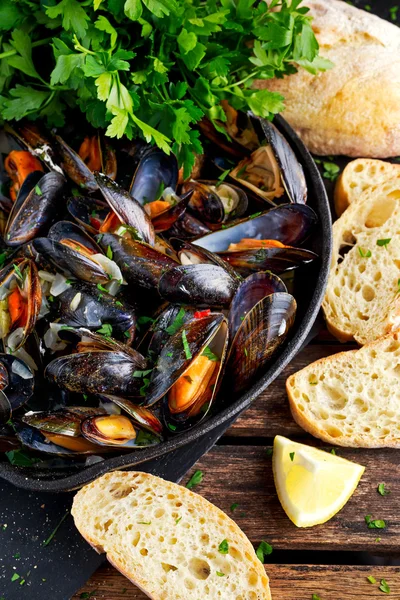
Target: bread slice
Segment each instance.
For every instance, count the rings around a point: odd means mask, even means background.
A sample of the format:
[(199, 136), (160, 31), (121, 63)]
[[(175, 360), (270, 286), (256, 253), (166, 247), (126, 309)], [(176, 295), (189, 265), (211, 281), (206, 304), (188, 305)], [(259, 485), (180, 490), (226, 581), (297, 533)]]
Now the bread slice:
[[(333, 224), (333, 246), (331, 268), (326, 292), (322, 305), (328, 328), (340, 341), (356, 340), (359, 344), (364, 344), (399, 328), (400, 324), (400, 234), (400, 179), (394, 179), (375, 189), (367, 190), (357, 202), (351, 204), (339, 219)], [(386, 245), (378, 245), (385, 243), (381, 240), (390, 240)]]
[[(269, 580), (249, 540), (236, 524), (222, 511), (200, 496), (185, 488), (146, 473), (116, 471), (105, 475), (80, 490), (74, 498), (72, 512), (77, 528), (86, 540), (100, 553), (105, 552), (109, 561), (129, 579), (154, 600), (270, 600)], [(220, 553), (219, 548), (223, 540), (227, 540), (228, 554)]]
[(388, 447), (400, 448), (400, 333), (392, 333), (357, 350), (344, 352), (316, 361), (288, 378), (286, 386), (292, 414), (296, 422), (306, 431), (330, 444), (342, 446), (371, 448)]
[(358, 200), (362, 195), (364, 191), (384, 185), (388, 180), (395, 179), (400, 180), (400, 164), (394, 164), (379, 160), (364, 158), (360, 158), (348, 163), (336, 183), (334, 194), (334, 201), (336, 213), (339, 217), (351, 203)]

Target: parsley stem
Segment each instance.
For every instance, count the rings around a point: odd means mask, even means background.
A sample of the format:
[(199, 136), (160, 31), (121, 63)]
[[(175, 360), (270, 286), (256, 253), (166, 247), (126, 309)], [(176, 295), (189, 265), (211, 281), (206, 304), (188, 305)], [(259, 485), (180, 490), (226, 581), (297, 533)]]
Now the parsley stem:
[(210, 89), (213, 91), (220, 91), (222, 90), (227, 91), (231, 88), (239, 86), (245, 83), (248, 79), (253, 78), (257, 75), (258, 70), (255, 70), (251, 72), (251, 73), (241, 80), (233, 83), (224, 87), (212, 88)]
[[(32, 48), (37, 47), (48, 44), (48, 43), (52, 41), (53, 38), (46, 38), (32, 43)], [(19, 53), (18, 52), (15, 48), (14, 50), (10, 50), (2, 53), (0, 53), (0, 60), (4, 58), (7, 58), (15, 55)]]

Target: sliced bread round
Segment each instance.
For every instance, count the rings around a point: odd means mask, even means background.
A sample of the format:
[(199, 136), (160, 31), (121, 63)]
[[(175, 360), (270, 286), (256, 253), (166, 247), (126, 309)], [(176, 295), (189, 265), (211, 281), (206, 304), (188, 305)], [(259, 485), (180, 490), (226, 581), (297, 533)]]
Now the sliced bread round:
[(400, 333), (392, 333), (357, 350), (344, 352), (316, 361), (288, 378), (286, 385), (291, 411), (296, 422), (306, 431), (330, 444), (342, 446), (371, 448), (388, 447), (400, 448), (400, 388), (399, 384), (400, 366)]
[(362, 195), (364, 191), (384, 185), (389, 180), (396, 179), (400, 180), (400, 164), (394, 164), (384, 161), (368, 158), (360, 158), (350, 162), (345, 168), (336, 183), (334, 194), (334, 203), (337, 216), (340, 216), (351, 203), (358, 200)]
[(116, 471), (105, 475), (80, 490), (74, 498), (72, 512), (77, 528), (86, 540), (99, 552), (105, 552), (109, 561), (153, 600), (248, 600), (271, 600), (268, 577), (249, 540), (236, 524), (222, 511), (200, 496), (185, 488), (146, 473)]
[(339, 219), (333, 224), (333, 247), (331, 267), (326, 293), (322, 305), (329, 330), (341, 341), (355, 340), (362, 345), (400, 327), (400, 179), (394, 179), (387, 182), (377, 190), (372, 189), (365, 191), (357, 202), (351, 204)]

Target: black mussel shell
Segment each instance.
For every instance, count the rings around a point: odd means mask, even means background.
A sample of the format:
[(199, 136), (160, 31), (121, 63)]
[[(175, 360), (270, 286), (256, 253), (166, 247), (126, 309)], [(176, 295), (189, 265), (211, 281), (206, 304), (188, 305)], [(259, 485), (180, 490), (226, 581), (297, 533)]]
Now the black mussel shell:
[(146, 369), (146, 363), (144, 359), (139, 353), (132, 350), (130, 354), (121, 351), (95, 350), (88, 352), (83, 352), (54, 359), (46, 368), (45, 374), (49, 379), (54, 381), (61, 387), (73, 392), (85, 394), (96, 394), (100, 393), (118, 395), (130, 397), (136, 397), (140, 395), (140, 389), (143, 384), (140, 377), (134, 377), (135, 371)]
[(229, 227), (211, 233), (192, 242), (212, 252), (225, 252), (231, 243), (238, 243), (244, 238), (251, 238), (267, 240), (276, 240), (286, 245), (295, 246), (303, 242), (310, 234), (318, 222), (318, 218), (314, 211), (307, 205), (295, 204), (277, 206), (263, 213), (250, 216)]
[(176, 331), (181, 328), (184, 324), (192, 319), (195, 311), (189, 308), (184, 308), (180, 306), (169, 305), (159, 316), (147, 333), (146, 338), (150, 339), (148, 344), (147, 353), (148, 358), (152, 361), (156, 360), (162, 349), (165, 344)]
[(81, 282), (77, 282), (72, 285), (57, 298), (58, 303), (56, 314), (60, 322), (68, 326), (77, 327), (83, 327), (95, 331), (101, 328), (103, 324), (111, 325), (113, 337), (131, 343), (134, 337), (136, 318), (134, 309), (116, 298), (93, 285)]
[(69, 221), (59, 221), (50, 228), (48, 235), (48, 238), (61, 243), (65, 240), (69, 240), (74, 241), (83, 246), (93, 253), (102, 253), (101, 249), (91, 236), (82, 228), (75, 224)]
[(91, 192), (96, 191), (98, 187), (93, 174), (79, 155), (59, 136), (55, 134), (54, 138), (56, 142), (56, 151), (60, 158), (60, 162), (61, 166), (70, 179), (82, 188), (86, 189)]
[(3, 391), (0, 391), (0, 425), (7, 423), (10, 420), (11, 416), (11, 406), (9, 401), (6, 395)]
[(175, 155), (171, 153), (168, 155), (156, 147), (152, 147), (145, 153), (140, 161), (133, 179), (132, 185), (130, 191), (132, 197), (142, 205), (159, 199), (162, 193), (165, 188), (171, 188), (175, 191), (178, 181), (178, 163)]
[(120, 268), (123, 275), (127, 282), (133, 286), (137, 286), (154, 292), (163, 273), (168, 269), (176, 265), (176, 261), (147, 244), (127, 238), (121, 237), (114, 234), (101, 234), (99, 237), (100, 244), (104, 249), (110, 248), (113, 255), (113, 259)]
[[(12, 411), (15, 411), (28, 402), (34, 391), (35, 382), (33, 370), (21, 359), (9, 354), (0, 354), (0, 364), (2, 375), (1, 379), (2, 381), (1, 389), (5, 391)], [(6, 385), (2, 385), (6, 380)]]
[(226, 371), (226, 384), (235, 395), (239, 395), (251, 386), (255, 380), (264, 374), (270, 360), (276, 351), (286, 339), (288, 333), (294, 322), (296, 311), (296, 302), (292, 295), (282, 292), (278, 292), (267, 296), (256, 304), (247, 314), (237, 331), (229, 353)]
[(179, 199), (177, 203), (169, 209), (152, 219), (152, 221), (156, 234), (161, 233), (170, 229), (178, 219), (180, 219), (185, 212), (187, 208), (190, 199), (192, 195), (192, 191), (189, 191)]
[(78, 437), (81, 435), (80, 430), (80, 425), (83, 420), (90, 416), (105, 414), (104, 410), (100, 408), (84, 407), (78, 407), (72, 406), (56, 411), (50, 411), (28, 412), (21, 418), (22, 422), (43, 432), (58, 434), (71, 437)]
[(43, 175), (36, 184), (32, 187), (30, 193), (24, 198), (20, 193), (15, 203), (8, 218), (5, 237), (8, 245), (15, 246), (23, 244), (46, 232), (62, 206), (63, 202), (63, 192), (66, 182), (65, 178), (57, 172), (51, 172)]
[(154, 404), (163, 397), (178, 379), (190, 366), (193, 361), (204, 349), (220, 328), (222, 324), (226, 322), (224, 315), (220, 313), (212, 313), (199, 319), (195, 318), (185, 324), (176, 331), (164, 345), (158, 358), (155, 366), (152, 372), (150, 382), (145, 399), (145, 405), (150, 406)]
[(76, 196), (68, 199), (67, 204), (67, 208), (69, 213), (78, 224), (91, 234), (98, 234), (101, 225), (106, 218), (110, 210), (108, 205), (101, 201), (90, 197)]
[(283, 184), (291, 202), (303, 204), (307, 201), (307, 186), (303, 169), (289, 143), (272, 122), (262, 118), (251, 115), (252, 121), (257, 131), (258, 122), (267, 141), (272, 149), (279, 167)]
[(139, 202), (134, 199), (127, 191), (122, 188), (111, 179), (105, 175), (100, 173), (95, 173), (95, 177), (101, 192), (115, 214), (117, 215), (121, 222), (133, 228), (136, 232), (138, 237), (145, 242), (152, 246), (154, 245), (155, 233), (151, 220)]
[(209, 227), (203, 223), (198, 219), (186, 211), (173, 225), (170, 229), (169, 232), (170, 235), (183, 239), (191, 239), (196, 238), (207, 235), (211, 231)]
[(241, 217), (246, 212), (248, 205), (248, 199), (246, 193), (240, 188), (230, 183), (221, 182), (216, 180), (192, 180), (184, 184), (184, 189), (193, 190), (194, 192), (189, 205), (201, 220), (214, 224), (221, 224), (223, 221)]
[(309, 263), (317, 259), (318, 255), (311, 251), (306, 249), (288, 246), (280, 247), (266, 247), (254, 248), (246, 250), (230, 251), (219, 253), (221, 257), (242, 275), (246, 276), (252, 273), (262, 271), (269, 270), (279, 274), (296, 268)]
[(218, 265), (204, 264), (195, 264), (197, 265), (179, 266), (173, 267), (164, 273), (159, 281), (158, 288), (159, 292), (162, 297), (170, 302), (178, 304), (187, 304), (195, 306), (202, 306), (209, 307), (229, 305), (239, 283), (238, 279), (230, 274), (229, 271)]
[(176, 253), (182, 265), (199, 264), (213, 264), (221, 266), (225, 270), (229, 272), (232, 276), (240, 281), (241, 277), (230, 264), (225, 261), (218, 255), (200, 246), (198, 246), (188, 241), (180, 240), (176, 238), (170, 238), (170, 242)]
[(32, 243), (34, 250), (38, 252), (45, 260), (55, 267), (57, 271), (61, 271), (64, 275), (74, 277), (90, 283), (103, 284), (109, 282), (109, 277), (101, 265), (92, 260), (87, 256), (76, 251), (70, 247), (48, 238), (36, 238)]
[(65, 439), (65, 443), (69, 446), (75, 446), (78, 442), (80, 450), (73, 450), (67, 447), (64, 447), (47, 440), (45, 436), (37, 429), (21, 423), (16, 423), (16, 436), (23, 446), (31, 450), (45, 454), (63, 457), (79, 457), (80, 455), (97, 454), (103, 453), (102, 449), (93, 445), (87, 444), (83, 437), (73, 438), (59, 434), (47, 434), (51, 437), (54, 436), (60, 440)]

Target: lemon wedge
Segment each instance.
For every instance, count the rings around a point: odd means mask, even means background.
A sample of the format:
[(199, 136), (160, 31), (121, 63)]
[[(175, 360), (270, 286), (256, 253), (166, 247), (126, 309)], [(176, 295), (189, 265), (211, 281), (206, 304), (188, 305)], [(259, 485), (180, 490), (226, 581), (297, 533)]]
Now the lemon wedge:
[(297, 527), (309, 527), (326, 522), (341, 510), (353, 494), (364, 472), (364, 467), (334, 455), (303, 444), (296, 443), (282, 436), (276, 436), (274, 441), (273, 462), (273, 470), (276, 489), (281, 504), (287, 515)]

